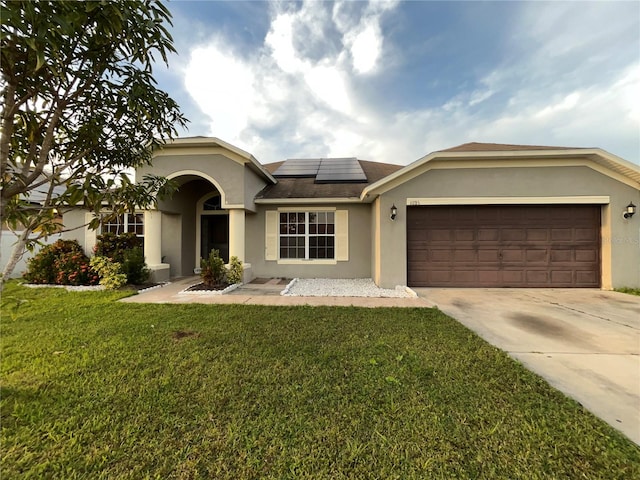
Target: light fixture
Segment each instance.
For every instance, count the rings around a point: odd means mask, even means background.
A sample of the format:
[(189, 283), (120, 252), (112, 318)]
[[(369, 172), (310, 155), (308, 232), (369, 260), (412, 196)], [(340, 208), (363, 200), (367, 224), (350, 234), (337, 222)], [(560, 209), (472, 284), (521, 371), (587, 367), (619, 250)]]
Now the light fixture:
[(625, 209), (623, 213), (623, 218), (627, 219), (631, 218), (636, 212), (636, 206), (631, 202)]
[(394, 203), (390, 210), (390, 218), (393, 222), (396, 219), (398, 210)]

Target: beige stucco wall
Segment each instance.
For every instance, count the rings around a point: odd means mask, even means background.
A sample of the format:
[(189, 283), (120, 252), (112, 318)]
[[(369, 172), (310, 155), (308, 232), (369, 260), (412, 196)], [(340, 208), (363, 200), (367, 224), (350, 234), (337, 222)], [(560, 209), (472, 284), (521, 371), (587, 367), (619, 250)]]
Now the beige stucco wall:
[(159, 202), (158, 208), (163, 212), (162, 241), (162, 255), (171, 266), (171, 276), (191, 275), (199, 257), (197, 236), (199, 217), (196, 204), (205, 196), (216, 190), (221, 194), (223, 209), (228, 210), (232, 209), (245, 211), (249, 213), (257, 209), (254, 201), (255, 195), (267, 185), (267, 179), (255, 172), (250, 162), (235, 153), (222, 148), (213, 147), (199, 148), (168, 148), (157, 153), (154, 158), (152, 165), (137, 169), (136, 178), (141, 179), (147, 174), (151, 173), (173, 179), (181, 186), (171, 199)]
[(136, 171), (136, 179), (142, 179), (144, 175), (150, 173), (169, 178), (179, 178), (180, 174), (189, 175), (199, 173), (202, 178), (211, 179), (213, 184), (220, 190), (223, 197), (223, 205), (244, 205), (245, 199), (245, 166), (221, 154), (195, 154), (173, 155), (166, 154), (154, 157), (152, 166), (144, 166)]
[(63, 214), (63, 223), (65, 231), (62, 234), (62, 238), (66, 240), (77, 240), (82, 247), (86, 255), (93, 255), (93, 248), (95, 245), (96, 232), (82, 226), (90, 220), (89, 215), (85, 210), (79, 209), (74, 209)]
[[(349, 226), (349, 261), (340, 261), (330, 265), (320, 265), (310, 261), (299, 264), (280, 264), (276, 261), (265, 261), (265, 211), (270, 210), (277, 210), (277, 206), (258, 205), (257, 213), (246, 216), (246, 248), (247, 260), (252, 266), (254, 276), (259, 277), (310, 278), (371, 278), (371, 227), (370, 204), (332, 204), (327, 206), (342, 210), (348, 210)], [(317, 204), (313, 205), (296, 204), (295, 207), (304, 207), (311, 211), (323, 210), (323, 206)]]
[[(603, 276), (603, 288), (627, 286), (640, 287), (640, 214), (627, 221), (622, 218), (622, 210), (630, 201), (640, 206), (640, 190), (585, 166), (476, 168), (444, 168), (443, 164), (440, 168), (432, 169), (382, 194), (374, 206), (373, 216), (379, 215), (381, 228), (373, 230), (378, 239), (381, 255), (374, 257), (373, 273), (378, 272), (380, 286), (389, 288), (399, 284), (406, 284), (406, 216), (407, 198), (496, 197), (559, 197), (582, 196), (610, 196), (610, 205), (603, 205), (603, 220), (610, 215), (610, 229), (604, 232), (602, 240), (604, 254), (610, 243), (610, 266), (603, 260), (603, 269), (610, 269), (610, 280), (606, 271)], [(398, 209), (398, 217), (393, 223), (389, 218), (389, 211), (393, 203)]]

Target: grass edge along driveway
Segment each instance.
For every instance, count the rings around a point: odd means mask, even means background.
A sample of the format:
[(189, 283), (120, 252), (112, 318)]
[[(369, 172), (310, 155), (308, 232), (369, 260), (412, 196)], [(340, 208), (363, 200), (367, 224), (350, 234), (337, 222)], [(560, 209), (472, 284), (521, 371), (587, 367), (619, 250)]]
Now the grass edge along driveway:
[(430, 309), (373, 309), (341, 307), (276, 307), (233, 305), (145, 305), (116, 303), (125, 293), (72, 292), (56, 289), (26, 289), (11, 281), (3, 293), (1, 331), (2, 353), (1, 438), (3, 478), (332, 478), (637, 478), (640, 472), (640, 449), (626, 438), (497, 349), (439, 311)]

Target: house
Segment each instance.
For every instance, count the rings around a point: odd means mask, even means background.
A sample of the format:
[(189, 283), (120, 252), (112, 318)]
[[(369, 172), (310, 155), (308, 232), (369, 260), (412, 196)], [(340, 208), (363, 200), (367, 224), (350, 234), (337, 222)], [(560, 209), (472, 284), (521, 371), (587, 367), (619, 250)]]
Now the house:
[[(252, 155), (217, 138), (194, 137), (174, 140), (155, 153), (152, 165), (137, 169), (138, 178), (150, 172), (173, 179), (180, 189), (170, 200), (161, 201), (157, 209), (134, 213), (121, 220), (126, 229), (143, 234), (146, 259), (157, 280), (190, 275), (212, 248), (218, 248), (224, 257), (237, 256), (244, 262), (246, 280), (256, 277), (372, 278), (381, 287), (392, 288), (396, 285), (451, 287), (586, 287), (609, 289), (623, 286), (640, 287), (640, 216), (629, 215), (640, 202), (640, 167), (600, 149), (471, 143), (432, 153), (406, 166), (343, 158), (292, 159), (262, 166)], [(84, 213), (76, 212), (65, 216), (66, 227), (85, 222)], [(79, 240), (89, 252), (95, 241), (95, 232), (86, 230)]]
[[(0, 272), (4, 272), (17, 243), (24, 232), (24, 225), (18, 223), (17, 228), (11, 228), (3, 218), (1, 223), (2, 233), (0, 243)], [(44, 246), (54, 243), (63, 236), (59, 230), (39, 239), (38, 243), (34, 245), (32, 250), (23, 250), (21, 255), (8, 278), (17, 278), (22, 276), (27, 270), (29, 260), (35, 256)], [(49, 183), (31, 190), (28, 194), (27, 202), (34, 210), (43, 210), (43, 205), (47, 202), (48, 190)], [(61, 195), (64, 191), (64, 188), (60, 186), (54, 186), (51, 193), (55, 196)], [(55, 215), (55, 221), (62, 230), (63, 216), (54, 211)], [(37, 181), (46, 180), (43, 176)], [(35, 237), (36, 237), (42, 232), (36, 232)], [(33, 233), (30, 237), (34, 237)]]

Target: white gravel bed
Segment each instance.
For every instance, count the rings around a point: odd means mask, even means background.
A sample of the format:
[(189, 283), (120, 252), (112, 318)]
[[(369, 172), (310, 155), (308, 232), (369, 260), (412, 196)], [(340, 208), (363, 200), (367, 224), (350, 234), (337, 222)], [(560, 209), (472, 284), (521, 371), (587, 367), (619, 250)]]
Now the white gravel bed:
[(376, 297), (399, 298), (407, 298), (416, 296), (415, 292), (404, 286), (398, 286), (394, 289), (383, 289), (378, 287), (371, 278), (351, 279), (325, 279), (321, 278), (307, 279), (299, 279), (297, 278), (292, 280), (280, 294), (287, 296), (324, 296), (347, 297)]

